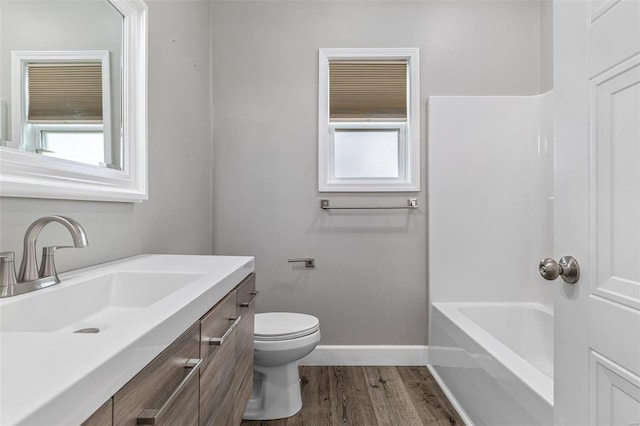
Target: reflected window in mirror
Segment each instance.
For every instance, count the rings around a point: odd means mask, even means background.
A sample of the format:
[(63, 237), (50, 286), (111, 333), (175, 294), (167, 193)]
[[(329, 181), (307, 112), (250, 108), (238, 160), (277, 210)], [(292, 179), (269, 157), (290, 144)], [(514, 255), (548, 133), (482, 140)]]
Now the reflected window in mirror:
[[(122, 170), (124, 166), (122, 139), (122, 79), (124, 44), (124, 13), (107, 0), (2, 0), (0, 6), (0, 91), (0, 101), (6, 105), (8, 123), (4, 125), (3, 146), (31, 153), (48, 154), (49, 148), (36, 144), (43, 139), (30, 124), (72, 122), (67, 117), (51, 118), (31, 117), (32, 104), (29, 100), (33, 94), (28, 71), (34, 71), (34, 77), (43, 77), (38, 83), (43, 89), (38, 95), (53, 94), (46, 89), (58, 88), (71, 94), (74, 89), (88, 89), (84, 65), (92, 66), (93, 70), (101, 73), (103, 100), (111, 104), (105, 109), (105, 102), (100, 101), (105, 118), (95, 119), (93, 124), (103, 121), (104, 130), (103, 153), (101, 160), (84, 163), (103, 167), (107, 165)], [(69, 100), (53, 95), (48, 101), (48, 108), (57, 108), (58, 116), (64, 108), (76, 108), (78, 100)], [(13, 55), (17, 53), (29, 53), (21, 67), (16, 68)], [(64, 77), (59, 72), (65, 67), (82, 67)], [(52, 81), (52, 76), (56, 78), (69, 78), (68, 82)], [(17, 105), (16, 93), (22, 95), (21, 104)], [(93, 57), (87, 56), (88, 52), (96, 52)], [(75, 133), (71, 125), (68, 132)], [(75, 157), (66, 159), (73, 161), (78, 161)], [(86, 119), (83, 125), (90, 124)], [(44, 73), (35, 75), (39, 70)]]
[(109, 51), (83, 52), (70, 52), (12, 52), (12, 69), (16, 86), (21, 88), (14, 95), (14, 100), (13, 121), (15, 134), (19, 142), (19, 149), (53, 157), (98, 166), (108, 166), (112, 165), (112, 145), (122, 143), (112, 136)]

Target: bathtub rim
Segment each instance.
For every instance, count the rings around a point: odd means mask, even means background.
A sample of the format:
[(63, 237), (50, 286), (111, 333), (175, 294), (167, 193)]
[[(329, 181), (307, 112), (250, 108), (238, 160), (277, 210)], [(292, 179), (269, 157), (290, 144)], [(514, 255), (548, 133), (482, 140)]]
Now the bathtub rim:
[(554, 381), (533, 365), (481, 327), (471, 319), (462, 313), (458, 308), (469, 307), (520, 307), (540, 311), (553, 317), (553, 310), (546, 306), (532, 302), (433, 302), (431, 307), (437, 310), (451, 321), (487, 351), (493, 357), (510, 371), (526, 386), (538, 395), (553, 408), (554, 404)]

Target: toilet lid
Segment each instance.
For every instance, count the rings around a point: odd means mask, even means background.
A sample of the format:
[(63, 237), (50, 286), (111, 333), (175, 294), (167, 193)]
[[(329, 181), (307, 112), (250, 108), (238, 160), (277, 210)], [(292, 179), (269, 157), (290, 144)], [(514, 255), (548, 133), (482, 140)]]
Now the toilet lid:
[(260, 313), (255, 315), (255, 325), (254, 336), (255, 340), (266, 341), (295, 339), (309, 335), (319, 330), (319, 320), (315, 317), (311, 315), (297, 313), (275, 312), (269, 313)]

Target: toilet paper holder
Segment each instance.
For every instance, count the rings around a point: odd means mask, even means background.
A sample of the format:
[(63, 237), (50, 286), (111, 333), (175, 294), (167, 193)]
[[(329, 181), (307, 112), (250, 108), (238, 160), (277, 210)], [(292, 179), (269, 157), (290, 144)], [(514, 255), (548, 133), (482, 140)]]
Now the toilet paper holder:
[(304, 262), (306, 268), (311, 268), (315, 267), (315, 259), (310, 257), (305, 257), (307, 258), (298, 258), (288, 259), (288, 262), (291, 263)]

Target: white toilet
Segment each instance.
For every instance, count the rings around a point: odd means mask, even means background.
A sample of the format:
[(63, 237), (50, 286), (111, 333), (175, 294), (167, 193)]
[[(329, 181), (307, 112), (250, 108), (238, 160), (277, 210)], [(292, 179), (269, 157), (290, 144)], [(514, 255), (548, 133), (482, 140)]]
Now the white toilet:
[(313, 351), (320, 341), (319, 321), (316, 317), (304, 314), (276, 312), (255, 314), (254, 347), (254, 384), (252, 394), (242, 418), (249, 420), (269, 420), (289, 417), (297, 413), (302, 407), (300, 380), (298, 370), (298, 361)]

